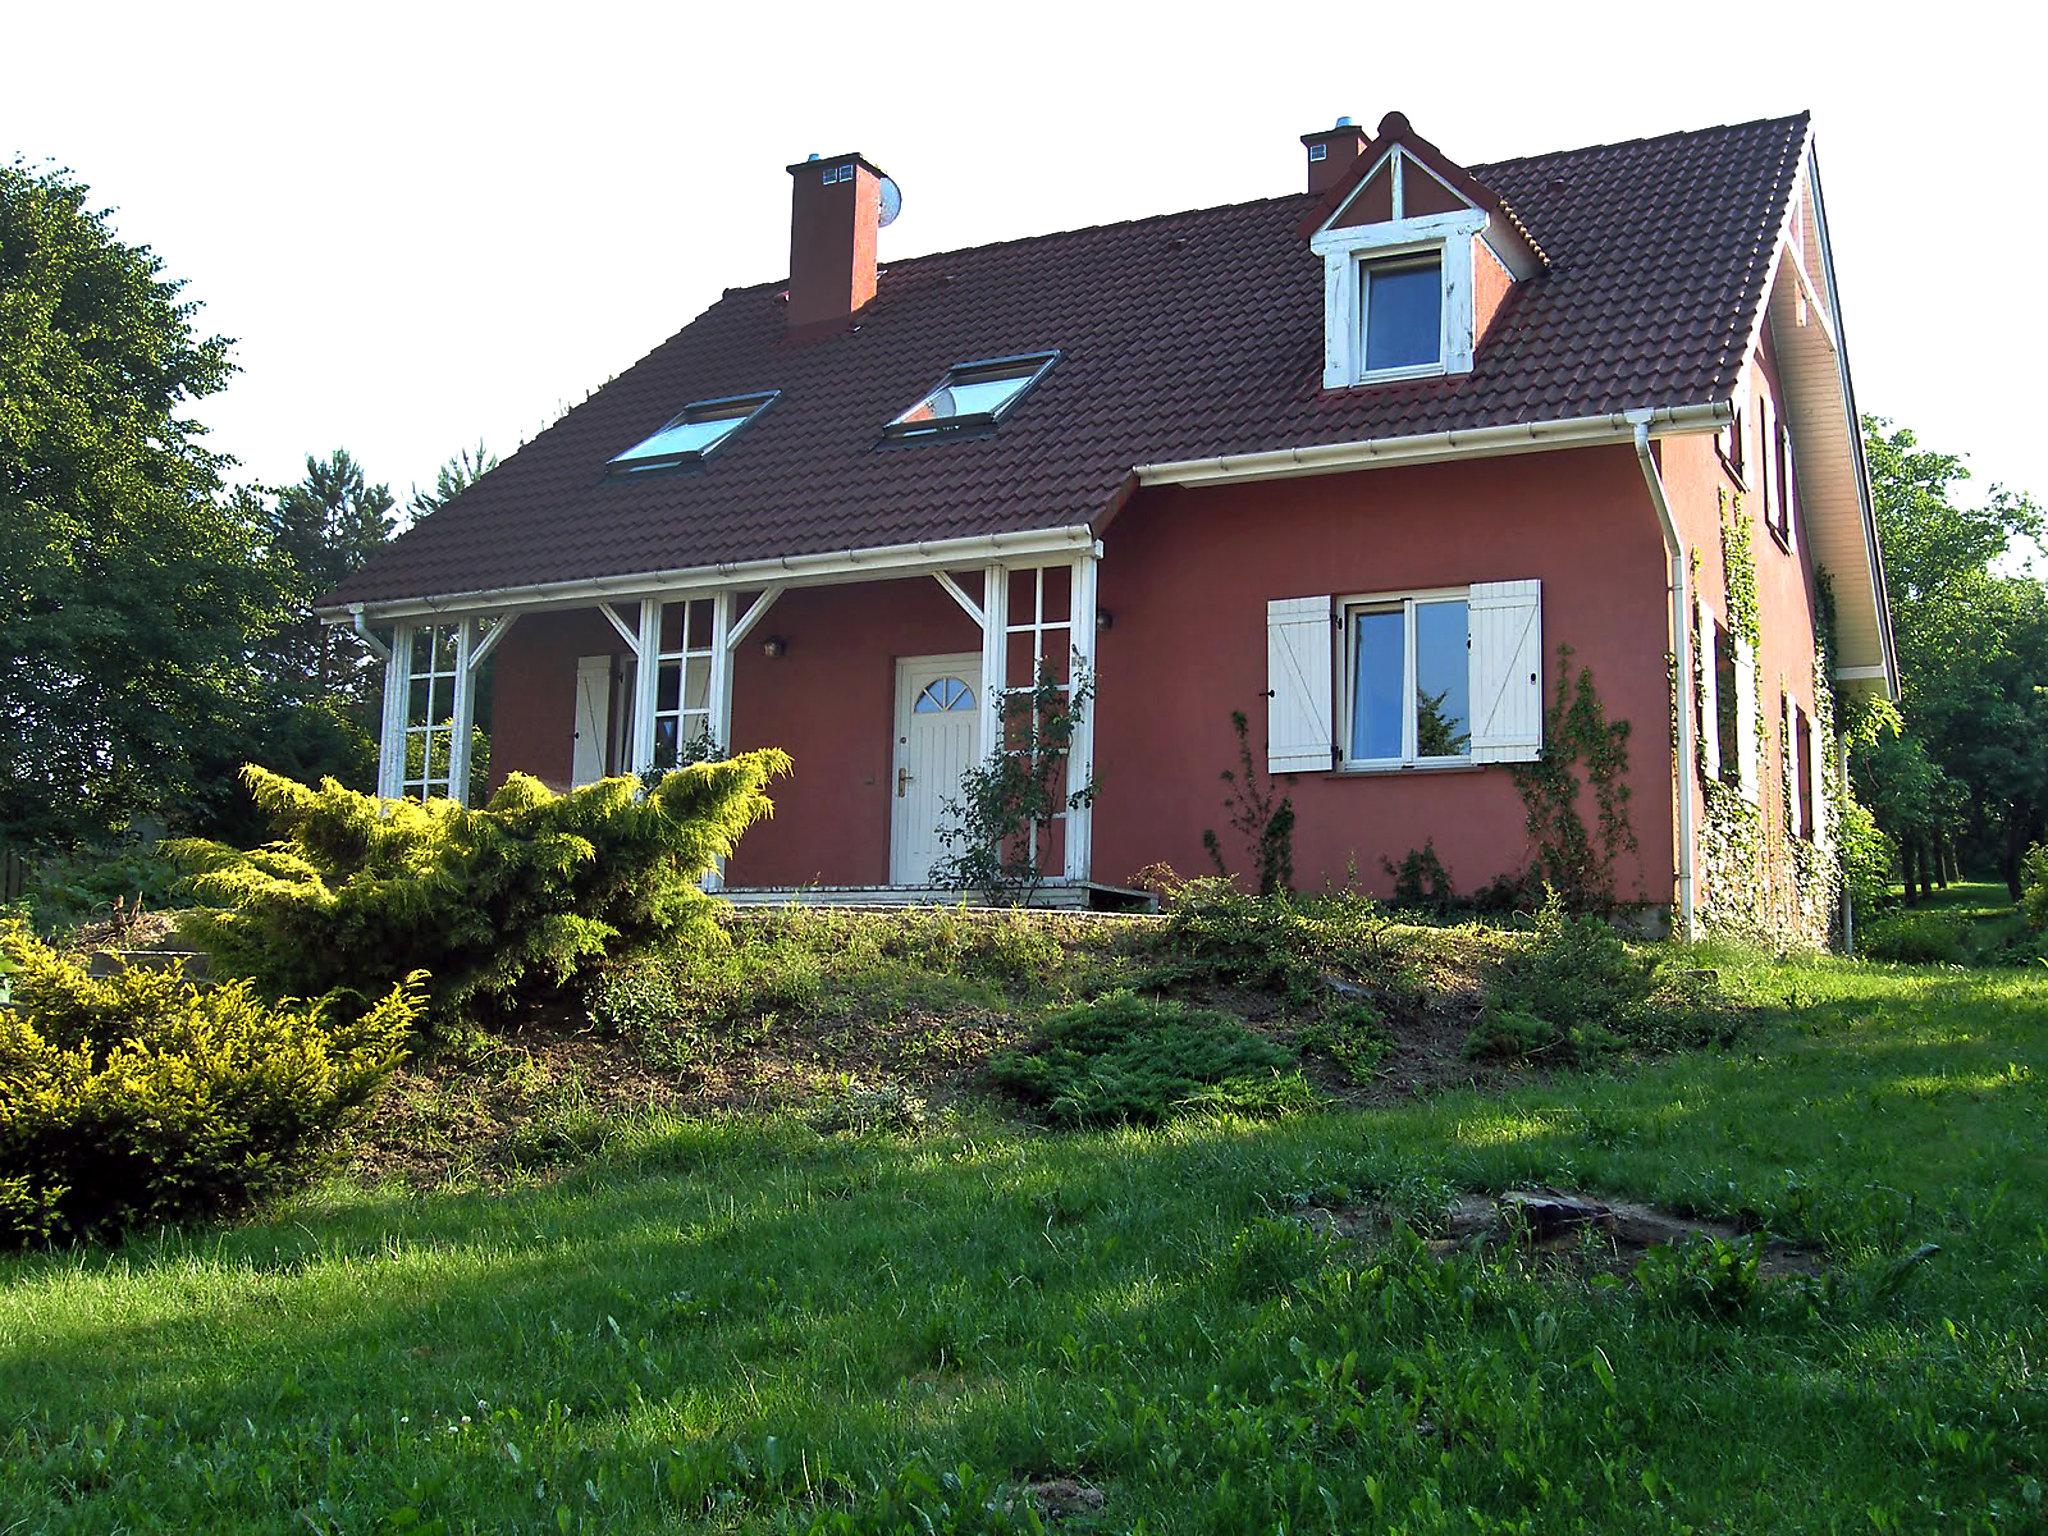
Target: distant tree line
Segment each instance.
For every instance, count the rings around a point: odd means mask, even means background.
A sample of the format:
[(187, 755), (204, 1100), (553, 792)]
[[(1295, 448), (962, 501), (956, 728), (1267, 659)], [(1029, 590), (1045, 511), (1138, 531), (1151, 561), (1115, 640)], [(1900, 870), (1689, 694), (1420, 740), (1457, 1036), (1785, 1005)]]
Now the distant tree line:
[[(258, 826), (234, 770), (252, 760), (302, 779), (328, 774), (365, 788), (373, 775), (377, 671), (361, 641), (314, 618), (313, 602), (366, 560), (398, 527), (394, 498), (342, 449), (307, 459), (304, 479), (285, 487), (230, 483), (234, 462), (210, 450), (190, 408), (222, 388), (234, 372), (227, 339), (195, 331), (196, 308), (150, 248), (122, 243), (73, 176), (16, 162), (0, 166), (0, 846), (25, 855), (62, 851), (155, 829), (234, 837)], [(444, 464), (432, 490), (415, 490), (407, 509), (414, 520), (428, 516), (496, 462), (481, 444)]]

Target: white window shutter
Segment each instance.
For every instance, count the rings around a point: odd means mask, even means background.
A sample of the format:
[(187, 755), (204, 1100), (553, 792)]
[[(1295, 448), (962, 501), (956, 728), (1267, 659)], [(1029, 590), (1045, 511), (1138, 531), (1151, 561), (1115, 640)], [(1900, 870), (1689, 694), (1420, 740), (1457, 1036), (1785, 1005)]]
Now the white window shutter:
[(1758, 798), (1758, 688), (1757, 665), (1754, 649), (1747, 640), (1737, 635), (1735, 642), (1736, 719), (1736, 739), (1740, 787), (1743, 794), (1754, 803)]
[(1797, 777), (1800, 745), (1797, 741), (1797, 707), (1789, 694), (1781, 694), (1781, 777), (1788, 808), (1789, 830), (1793, 836), (1800, 836), (1804, 830), (1801, 816), (1800, 785)]
[(1718, 782), (1721, 770), (1720, 756), (1716, 619), (1703, 596), (1698, 596), (1695, 642), (1699, 658), (1700, 734), (1706, 778), (1711, 782)]
[(1469, 590), (1469, 694), (1471, 706), (1471, 758), (1478, 763), (1531, 761), (1540, 756), (1543, 714), (1540, 580), (1526, 580), (1474, 584)]
[(1335, 758), (1332, 599), (1328, 596), (1269, 600), (1267, 607), (1267, 669), (1268, 691), (1267, 750), (1269, 772), (1329, 771)]

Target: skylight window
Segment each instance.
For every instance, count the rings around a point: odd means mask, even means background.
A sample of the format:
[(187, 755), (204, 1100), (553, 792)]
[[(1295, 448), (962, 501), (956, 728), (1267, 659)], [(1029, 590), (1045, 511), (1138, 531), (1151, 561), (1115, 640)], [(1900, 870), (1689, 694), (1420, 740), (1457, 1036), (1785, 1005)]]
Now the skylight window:
[(701, 462), (732, 437), (779, 396), (778, 390), (763, 393), (719, 398), (692, 403), (652, 435), (608, 461), (608, 472), (614, 476), (675, 467)]
[(917, 403), (889, 423), (886, 431), (895, 436), (925, 435), (996, 423), (1057, 360), (1058, 353), (1044, 353), (959, 364), (950, 369), (944, 379)]

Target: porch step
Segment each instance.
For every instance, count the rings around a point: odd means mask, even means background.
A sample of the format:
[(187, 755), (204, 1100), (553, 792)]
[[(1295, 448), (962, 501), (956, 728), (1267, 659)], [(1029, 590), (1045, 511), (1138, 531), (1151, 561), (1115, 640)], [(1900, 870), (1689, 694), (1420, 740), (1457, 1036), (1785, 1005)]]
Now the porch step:
[[(960, 906), (978, 910), (992, 909), (979, 893), (949, 887), (872, 885), (732, 887), (718, 892), (728, 901), (741, 906), (808, 905), (887, 909), (932, 905)], [(1047, 881), (1022, 905), (1032, 909), (1149, 912), (1157, 910), (1157, 899), (1149, 892), (1092, 882)]]

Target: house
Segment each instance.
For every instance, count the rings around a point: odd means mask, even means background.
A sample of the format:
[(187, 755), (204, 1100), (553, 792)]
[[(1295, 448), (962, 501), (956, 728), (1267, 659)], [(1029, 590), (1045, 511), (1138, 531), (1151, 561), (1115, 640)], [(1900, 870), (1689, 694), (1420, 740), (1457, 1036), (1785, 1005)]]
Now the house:
[(1895, 663), (1812, 134), (1805, 114), (1468, 167), (1389, 113), (1372, 136), (1347, 122), (1303, 137), (1306, 188), (1266, 199), (888, 262), (878, 255), (897, 189), (858, 153), (793, 164), (790, 277), (727, 291), (716, 304), (346, 581), (323, 610), (389, 654), (381, 777), (387, 795), (463, 793), (471, 723), (488, 704), (493, 776), (517, 769), (564, 787), (703, 749), (784, 746), (797, 767), (724, 875), (728, 890), (925, 888), (960, 774), (994, 747), (1000, 698), (1046, 668), (1096, 683), (1069, 771), (1098, 794), (1048, 831), (1048, 889), (1073, 899), (1155, 863), (1204, 869), (1204, 830), (1226, 827), (1219, 772), (1235, 763), (1234, 710), (1293, 809), (1296, 885), (1387, 884), (1382, 862), (1428, 842), (1463, 891), (1526, 868), (1532, 851), (1514, 765), (1536, 759), (1563, 668), (1588, 668), (1607, 715), (1631, 722), (1625, 773), (1634, 845), (1613, 866), (1620, 895), (1683, 920), (1824, 932), (1835, 900), (1827, 821), (1833, 690), (1895, 688)]

